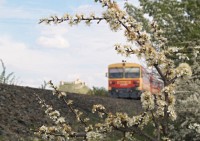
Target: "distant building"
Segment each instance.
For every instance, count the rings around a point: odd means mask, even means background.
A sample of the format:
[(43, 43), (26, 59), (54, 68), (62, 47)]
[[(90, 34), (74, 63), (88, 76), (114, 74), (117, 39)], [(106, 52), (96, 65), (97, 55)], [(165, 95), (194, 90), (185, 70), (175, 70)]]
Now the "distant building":
[(72, 93), (87, 94), (89, 92), (90, 88), (87, 86), (86, 86), (85, 82), (84, 82), (79, 79), (74, 80), (76, 81), (71, 82), (67, 82), (61, 81), (59, 86), (58, 88), (60, 91)]

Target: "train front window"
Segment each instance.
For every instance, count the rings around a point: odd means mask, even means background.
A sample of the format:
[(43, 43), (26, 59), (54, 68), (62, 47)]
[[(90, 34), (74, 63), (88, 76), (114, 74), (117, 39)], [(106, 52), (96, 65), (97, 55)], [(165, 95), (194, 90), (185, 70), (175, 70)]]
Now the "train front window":
[(125, 78), (139, 78), (140, 76), (140, 68), (125, 68)]
[(123, 76), (123, 68), (110, 68), (109, 71), (109, 78), (122, 78)]

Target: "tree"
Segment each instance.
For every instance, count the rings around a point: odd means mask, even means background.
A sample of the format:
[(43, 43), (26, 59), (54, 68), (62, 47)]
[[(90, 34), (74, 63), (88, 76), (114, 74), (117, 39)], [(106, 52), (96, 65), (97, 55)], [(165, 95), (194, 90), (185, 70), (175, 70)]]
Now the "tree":
[(193, 58), (193, 63), (192, 67), (193, 73), (192, 77), (183, 81), (180, 81), (177, 86), (177, 91), (176, 96), (177, 98), (176, 109), (178, 117), (176, 121), (175, 120), (171, 126), (171, 130), (172, 132), (170, 133), (172, 138), (177, 141), (185, 141), (189, 140), (198, 141), (200, 137), (200, 110), (199, 105), (200, 107), (200, 63), (195, 60), (200, 60), (199, 55), (197, 58)]
[[(200, 20), (199, 16), (200, 12), (199, 8), (200, 4), (199, 0), (181, 0), (183, 1), (175, 0), (140, 0), (140, 8), (138, 8), (128, 3), (127, 2), (125, 6), (128, 13), (139, 21), (145, 23), (144, 26), (145, 30), (149, 31), (150, 32), (149, 24), (148, 23), (150, 19), (150, 17), (155, 21), (156, 21), (159, 27), (161, 32), (157, 35), (155, 36), (160, 36), (159, 34), (168, 39), (167, 46), (171, 46), (178, 47), (175, 49), (179, 50), (182, 54), (175, 52), (175, 55), (171, 55), (172, 59), (177, 59), (177, 57), (181, 58), (185, 61), (192, 57), (193, 57), (194, 53), (192, 52), (195, 52), (196, 57), (200, 50), (199, 46), (200, 44), (200, 31), (198, 30), (200, 27)], [(146, 19), (144, 15), (146, 15), (150, 16), (147, 18), (146, 16)], [(187, 61), (191, 64), (193, 62), (189, 61)]]
[[(200, 81), (199, 77), (197, 78), (193, 78), (196, 76), (191, 76), (193, 77), (189, 79), (184, 81), (180, 81), (178, 85), (177, 90), (176, 96), (177, 98), (176, 109), (178, 117), (176, 121), (174, 121), (170, 128), (172, 132), (170, 133), (172, 138), (177, 141), (185, 141), (189, 140), (198, 141), (200, 137), (200, 113), (200, 107), (199, 109), (200, 103)], [(199, 73), (200, 69), (200, 68), (199, 64), (195, 63), (196, 64), (191, 67), (194, 69)]]
[[(200, 17), (199, 19), (200, 10), (196, 7), (200, 7), (200, 0), (184, 0), (180, 1), (176, 0), (157, 0), (153, 1), (147, 0), (140, 0), (142, 6), (139, 8), (127, 3), (126, 5), (126, 9), (130, 16), (136, 17), (140, 21), (145, 23), (144, 29), (150, 31), (148, 23), (149, 19), (144, 17), (145, 14), (149, 15), (153, 20), (156, 20), (160, 28), (164, 32), (160, 33), (165, 37), (168, 38), (167, 46), (177, 46), (180, 51), (184, 53), (183, 59), (188, 58), (188, 62), (192, 65), (193, 74), (191, 78), (184, 81), (180, 81), (178, 84), (176, 96), (178, 100), (177, 101), (176, 108), (178, 116), (178, 120), (176, 120), (173, 124), (177, 126), (172, 126), (172, 135), (171, 135), (174, 140), (198, 140), (200, 135), (190, 126), (195, 125), (199, 125), (195, 129), (199, 130), (200, 116), (198, 113), (200, 111), (199, 104), (200, 88), (200, 84), (199, 80), (200, 78), (200, 57), (198, 56), (199, 52), (200, 36), (200, 31), (198, 30), (200, 27)], [(169, 56), (175, 60), (178, 58), (173, 55)]]
[[(199, 23), (200, 21), (199, 15), (200, 13), (200, 9), (197, 7), (200, 7), (200, 3), (199, 0), (164, 0), (140, 0), (141, 9), (138, 9), (132, 5), (126, 5), (127, 9), (131, 15), (135, 17), (138, 16), (138, 12), (136, 14), (135, 11), (139, 11), (140, 11), (141, 15), (146, 14), (153, 18), (153, 20), (157, 21), (158, 24), (160, 28), (164, 31), (164, 35), (168, 40), (168, 45), (174, 46), (174, 43), (176, 43), (176, 46), (183, 46), (189, 44), (187, 43), (192, 43), (198, 45), (200, 45), (200, 41), (199, 37), (200, 35), (200, 31), (198, 30), (200, 27)], [(139, 18), (139, 20), (143, 19), (144, 18)]]
[[(63, 17), (52, 16), (49, 18), (41, 19), (39, 23), (43, 23), (52, 24), (50, 23), (58, 24), (63, 22), (67, 22), (71, 25), (75, 25), (83, 21), (87, 24), (91, 24), (91, 22), (95, 21), (99, 23), (103, 20), (107, 22), (113, 31), (124, 30), (124, 34), (127, 39), (127, 45), (116, 44), (115, 47), (116, 51), (121, 54), (127, 56), (134, 54), (145, 59), (148, 66), (153, 66), (162, 79), (164, 84), (164, 88), (158, 95), (152, 94), (148, 91), (143, 93), (141, 96), (141, 100), (144, 111), (139, 115), (131, 117), (124, 113), (108, 113), (104, 106), (98, 104), (93, 106), (93, 112), (98, 112), (103, 119), (103, 123), (98, 123), (94, 125), (90, 125), (86, 119), (81, 117), (80, 111), (73, 110), (72, 105), (73, 101), (65, 99), (65, 94), (59, 92), (53, 85), (51, 81), (50, 84), (54, 90), (54, 93), (69, 106), (74, 114), (81, 123), (85, 126), (85, 130), (82, 132), (73, 131), (73, 129), (65, 122), (64, 117), (61, 117), (59, 112), (55, 110), (50, 106), (45, 104), (45, 102), (38, 97), (39, 100), (42, 105), (47, 108), (46, 112), (55, 122), (55, 126), (51, 127), (42, 126), (37, 134), (41, 135), (45, 135), (45, 137), (56, 135), (67, 139), (71, 137), (82, 137), (86, 140), (90, 141), (95, 140), (102, 140), (107, 133), (117, 130), (125, 134), (122, 140), (135, 140), (137, 135), (142, 136), (148, 140), (152, 141), (169, 140), (170, 131), (169, 128), (169, 122), (176, 119), (176, 115), (174, 107), (175, 103), (174, 91), (176, 87), (176, 81), (187, 76), (191, 76), (191, 69), (189, 65), (185, 63), (181, 63), (176, 67), (173, 60), (167, 56), (175, 51), (171, 48), (165, 48), (166, 39), (159, 34), (160, 30), (156, 22), (152, 22), (150, 27), (152, 32), (151, 34), (147, 34), (143, 29), (141, 23), (138, 23), (136, 19), (120, 9), (116, 2), (109, 0), (94, 0), (100, 3), (107, 9), (102, 15), (102, 17), (98, 17), (93, 14), (88, 17), (81, 14), (77, 14), (73, 17), (66, 13)], [(146, 125), (152, 125), (155, 132), (151, 133), (145, 132)], [(136, 44), (138, 49), (131, 48)]]

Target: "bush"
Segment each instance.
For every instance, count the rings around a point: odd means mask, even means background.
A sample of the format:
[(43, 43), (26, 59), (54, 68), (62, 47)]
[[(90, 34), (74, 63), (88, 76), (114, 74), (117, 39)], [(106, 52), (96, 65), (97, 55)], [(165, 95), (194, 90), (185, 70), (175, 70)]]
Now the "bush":
[(101, 88), (97, 87), (93, 87), (88, 93), (90, 95), (103, 96), (108, 96), (109, 95), (108, 92), (104, 87), (99, 87)]

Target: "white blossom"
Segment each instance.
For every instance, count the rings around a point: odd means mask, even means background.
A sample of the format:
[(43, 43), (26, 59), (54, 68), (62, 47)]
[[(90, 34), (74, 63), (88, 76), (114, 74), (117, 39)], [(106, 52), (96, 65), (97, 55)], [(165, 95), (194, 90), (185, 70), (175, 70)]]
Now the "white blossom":
[(146, 91), (147, 92), (142, 93), (141, 97), (142, 107), (145, 109), (151, 110), (154, 109), (155, 103), (154, 102), (154, 98), (152, 94), (150, 92)]
[(104, 137), (103, 135), (97, 132), (91, 131), (89, 132), (87, 132), (86, 137), (88, 141), (102, 141)]

